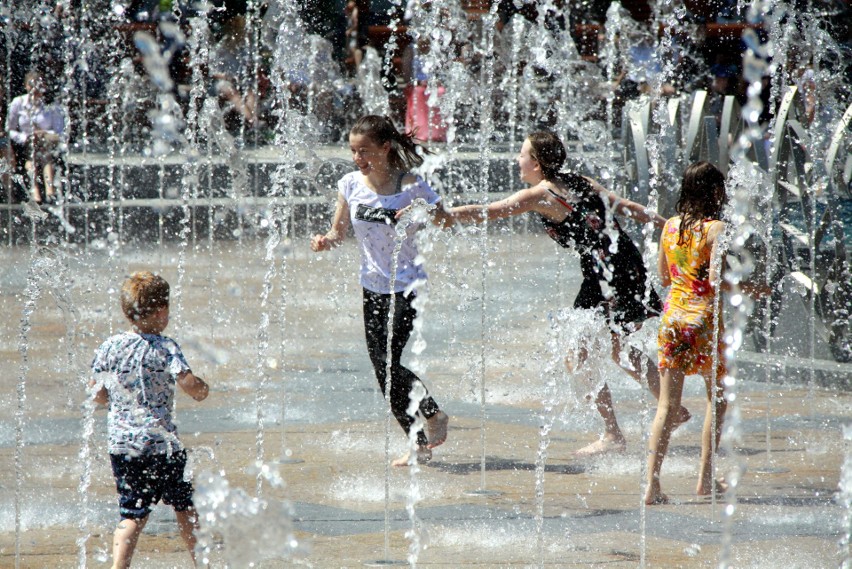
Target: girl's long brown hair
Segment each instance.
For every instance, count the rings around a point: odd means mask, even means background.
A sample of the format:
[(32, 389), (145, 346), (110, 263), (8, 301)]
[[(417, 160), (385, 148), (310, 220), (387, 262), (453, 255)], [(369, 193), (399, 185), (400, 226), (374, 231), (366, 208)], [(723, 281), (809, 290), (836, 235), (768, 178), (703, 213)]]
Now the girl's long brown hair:
[(422, 164), (424, 160), (423, 155), (431, 153), (426, 148), (415, 142), (415, 132), (400, 132), (388, 117), (376, 115), (366, 115), (357, 120), (351, 129), (349, 134), (366, 136), (371, 140), (380, 145), (390, 142), (390, 151), (388, 155), (388, 160), (391, 167), (406, 172)]
[(702, 222), (709, 219), (721, 219), (723, 209), (727, 202), (724, 174), (714, 165), (705, 161), (699, 161), (688, 166), (683, 177), (680, 195), (676, 205), (676, 210), (681, 217), (678, 239), (678, 245), (682, 246), (688, 244), (692, 237), (692, 229), (697, 227), (701, 229)]
[(553, 133), (549, 131), (537, 131), (529, 134), (527, 138), (530, 142), (531, 151), (530, 156), (538, 162), (544, 179), (550, 182), (561, 182), (571, 187), (572, 190), (590, 195), (595, 191), (588, 185), (583, 178), (577, 177), (584, 182), (575, 184), (571, 174), (560, 172), (567, 157), (567, 153), (561, 140)]

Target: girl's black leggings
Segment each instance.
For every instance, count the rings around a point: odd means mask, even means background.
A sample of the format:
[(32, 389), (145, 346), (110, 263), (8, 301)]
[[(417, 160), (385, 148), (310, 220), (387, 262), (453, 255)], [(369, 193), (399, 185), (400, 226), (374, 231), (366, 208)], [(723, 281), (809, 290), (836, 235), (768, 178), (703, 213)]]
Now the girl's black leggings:
[[(392, 412), (402, 428), (408, 433), (415, 419), (406, 412), (410, 402), (409, 395), (415, 382), (423, 383), (415, 374), (400, 363), (401, 356), (411, 334), (417, 313), (411, 304), (416, 296), (412, 293), (407, 297), (402, 293), (396, 293), (393, 327), (390, 402)], [(383, 395), (386, 393), (387, 357), (387, 328), (389, 311), (392, 298), (390, 294), (381, 294), (363, 289), (363, 308), (366, 342), (370, 358)], [(419, 404), (419, 410), (423, 417), (427, 419), (435, 415), (439, 410), (438, 404), (427, 394)], [(417, 443), (422, 446), (427, 444), (427, 439), (422, 430), (417, 433)]]

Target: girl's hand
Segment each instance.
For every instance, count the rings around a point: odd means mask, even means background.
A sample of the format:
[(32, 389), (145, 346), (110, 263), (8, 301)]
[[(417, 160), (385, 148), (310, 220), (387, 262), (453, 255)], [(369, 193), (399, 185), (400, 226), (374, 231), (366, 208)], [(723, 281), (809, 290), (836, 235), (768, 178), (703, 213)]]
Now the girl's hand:
[(310, 245), (311, 251), (318, 252), (330, 250), (332, 247), (332, 243), (325, 235), (317, 234), (312, 239)]
[[(441, 203), (439, 203), (436, 208), (428, 213), (432, 224), (440, 228), (447, 228), (453, 226), (455, 222), (450, 211), (444, 209)], [(410, 205), (401, 209), (396, 213), (395, 218), (398, 221), (408, 214), (412, 210), (412, 206)]]
[(399, 209), (395, 215), (395, 219), (398, 221), (400, 220), (407, 214), (411, 211), (411, 205), (410, 205), (403, 208)]

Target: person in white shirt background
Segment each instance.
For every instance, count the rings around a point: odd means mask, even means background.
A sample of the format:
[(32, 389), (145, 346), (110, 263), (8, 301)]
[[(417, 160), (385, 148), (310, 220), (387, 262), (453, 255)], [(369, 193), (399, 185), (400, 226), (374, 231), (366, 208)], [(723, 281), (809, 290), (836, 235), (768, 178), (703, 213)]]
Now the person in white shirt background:
[(47, 100), (44, 78), (37, 70), (30, 70), (25, 77), (26, 94), (14, 98), (10, 105), (7, 121), (7, 128), (17, 163), (23, 163), (30, 180), (31, 200), (40, 205), (43, 201), (54, 202), (57, 198), (55, 181), (56, 167), (56, 154), (63, 141), (65, 126), (65, 119), (61, 108)]

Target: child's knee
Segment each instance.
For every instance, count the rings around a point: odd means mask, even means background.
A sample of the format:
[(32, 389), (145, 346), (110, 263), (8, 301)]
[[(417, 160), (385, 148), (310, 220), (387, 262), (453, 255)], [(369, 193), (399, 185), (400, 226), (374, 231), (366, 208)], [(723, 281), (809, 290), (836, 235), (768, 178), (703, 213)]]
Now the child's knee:
[(116, 527), (117, 532), (129, 532), (140, 533), (148, 521), (148, 515), (147, 515), (140, 517), (128, 517), (122, 516)]
[(657, 410), (657, 417), (660, 417), (664, 420), (667, 427), (671, 427), (675, 422), (680, 405), (670, 400), (661, 398), (658, 403)]

